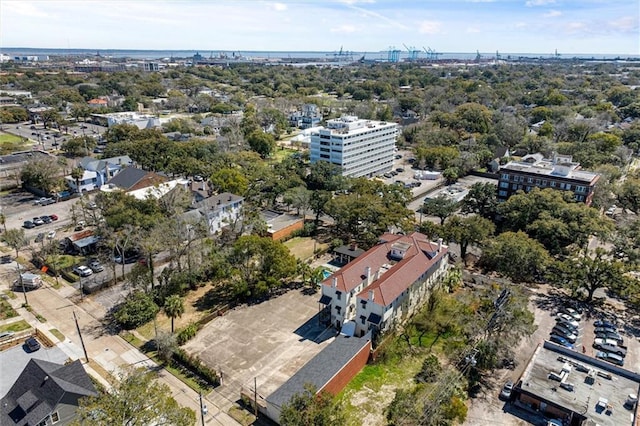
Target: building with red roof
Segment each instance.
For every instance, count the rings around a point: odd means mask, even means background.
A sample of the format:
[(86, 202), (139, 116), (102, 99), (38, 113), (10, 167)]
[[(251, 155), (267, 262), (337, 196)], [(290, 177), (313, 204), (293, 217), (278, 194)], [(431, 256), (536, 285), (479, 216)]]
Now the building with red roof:
[(349, 321), (355, 322), (355, 336), (362, 336), (370, 330), (377, 332), (383, 332), (399, 324), (411, 315), (425, 301), (434, 285), (436, 285), (448, 269), (448, 247), (439, 242), (432, 242), (423, 234), (415, 232), (409, 235), (384, 234), (380, 238), (379, 243), (322, 282), (322, 295), (319, 302), (323, 307), (320, 314), (321, 320), (340, 330)]

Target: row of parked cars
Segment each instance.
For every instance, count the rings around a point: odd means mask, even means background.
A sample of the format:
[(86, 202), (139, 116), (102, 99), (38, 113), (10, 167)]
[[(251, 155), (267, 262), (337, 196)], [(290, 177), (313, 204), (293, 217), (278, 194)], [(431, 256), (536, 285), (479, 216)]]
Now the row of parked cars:
[(598, 350), (595, 355), (596, 357), (620, 366), (623, 366), (627, 351), (623, 337), (619, 334), (616, 326), (612, 322), (605, 320), (597, 320), (594, 324), (595, 328), (594, 330), (595, 336), (593, 344), (593, 347)]
[(29, 229), (36, 228), (34, 227), (45, 225), (58, 220), (58, 216), (54, 214), (52, 215), (44, 215), (39, 217), (35, 217), (31, 220), (24, 221), (23, 226), (24, 228)]
[(556, 314), (556, 323), (551, 332), (550, 339), (548, 340), (573, 350), (580, 333), (580, 326), (579, 322), (582, 318), (582, 313), (579, 309), (572, 307), (564, 307)]

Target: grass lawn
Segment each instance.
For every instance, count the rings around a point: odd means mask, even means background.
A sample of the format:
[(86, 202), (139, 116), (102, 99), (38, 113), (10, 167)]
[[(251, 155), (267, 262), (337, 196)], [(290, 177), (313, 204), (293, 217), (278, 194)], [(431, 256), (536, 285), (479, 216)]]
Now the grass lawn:
[(0, 331), (8, 331), (17, 332), (25, 330), (31, 328), (29, 324), (26, 321), (22, 320), (20, 321), (15, 322), (8, 324), (6, 324), (2, 326), (0, 326)]
[(381, 361), (375, 364), (366, 365), (363, 369), (347, 386), (338, 397), (344, 404), (348, 425), (353, 426), (362, 424), (375, 425), (387, 425), (384, 411), (394, 398), (396, 389), (410, 386), (413, 382), (413, 378), (420, 369), (424, 358), (424, 354), (420, 356), (404, 356), (400, 358), (395, 358), (387, 362)]
[(9, 303), (9, 302), (4, 299), (0, 299), (0, 319), (5, 319), (15, 317), (18, 315), (17, 313), (12, 307)]
[(14, 135), (5, 133), (1, 133), (0, 136), (0, 144), (10, 143), (17, 144), (22, 144), (22, 138), (19, 137)]
[[(301, 260), (305, 260), (309, 259), (313, 257), (314, 243), (314, 239), (310, 237), (295, 237), (288, 240), (283, 243), (290, 251), (295, 257)], [(317, 251), (321, 251), (325, 250), (328, 246), (328, 244), (316, 242), (315, 245)]]
[(65, 337), (59, 330), (55, 329), (51, 329), (49, 330), (59, 341), (64, 342), (65, 338)]

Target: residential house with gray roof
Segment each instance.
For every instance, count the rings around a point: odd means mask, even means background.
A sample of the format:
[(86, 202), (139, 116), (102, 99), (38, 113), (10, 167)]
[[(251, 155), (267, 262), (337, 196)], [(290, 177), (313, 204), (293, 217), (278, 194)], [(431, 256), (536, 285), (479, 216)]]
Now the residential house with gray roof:
[(81, 159), (78, 166), (84, 170), (83, 176), (79, 180), (78, 188), (75, 179), (69, 175), (65, 177), (67, 184), (74, 192), (84, 191), (90, 191), (98, 189), (110, 179), (120, 172), (124, 168), (133, 165), (133, 160), (128, 156), (121, 156), (104, 159), (96, 159), (88, 156)]
[(62, 426), (70, 424), (74, 421), (80, 398), (98, 395), (97, 391), (79, 360), (63, 365), (58, 364), (38, 359), (31, 359), (7, 394), (0, 402), (0, 424), (4, 426), (45, 426), (54, 424)]
[(243, 197), (228, 192), (224, 192), (201, 200), (193, 203), (192, 209), (182, 214), (182, 219), (187, 223), (205, 223), (210, 234), (216, 234), (225, 227), (232, 226), (241, 218), (244, 201)]

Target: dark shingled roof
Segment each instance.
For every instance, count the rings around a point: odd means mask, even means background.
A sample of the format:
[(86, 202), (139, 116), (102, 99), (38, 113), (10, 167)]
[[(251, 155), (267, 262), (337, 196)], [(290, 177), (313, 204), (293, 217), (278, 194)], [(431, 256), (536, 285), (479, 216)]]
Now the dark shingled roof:
[(36, 425), (52, 412), (56, 410), (59, 401), (65, 398), (65, 403), (69, 403), (71, 399), (65, 395), (71, 394), (78, 398), (97, 394), (96, 390), (89, 377), (78, 360), (66, 365), (61, 365), (38, 359), (31, 359), (5, 397), (0, 400), (0, 424), (21, 426)]
[(127, 191), (145, 188), (158, 185), (169, 180), (165, 177), (155, 173), (142, 170), (135, 167), (126, 167), (105, 183), (108, 185), (112, 185)]
[(320, 390), (370, 341), (370, 333), (361, 338), (338, 335), (334, 341), (303, 366), (298, 372), (266, 398), (267, 402), (277, 407), (281, 407), (289, 401), (293, 395), (297, 394), (304, 391), (304, 385), (310, 383)]
[(334, 249), (334, 252), (340, 254), (347, 255), (353, 258), (355, 258), (359, 256), (364, 253), (365, 253), (365, 250), (355, 247), (353, 247), (349, 245), (344, 245)]

